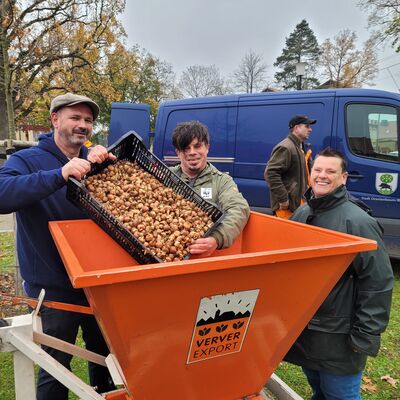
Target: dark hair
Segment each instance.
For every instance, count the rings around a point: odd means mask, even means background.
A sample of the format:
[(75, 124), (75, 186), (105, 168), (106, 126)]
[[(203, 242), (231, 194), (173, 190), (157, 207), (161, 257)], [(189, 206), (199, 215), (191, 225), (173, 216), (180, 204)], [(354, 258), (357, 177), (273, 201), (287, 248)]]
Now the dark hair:
[(332, 149), (329, 147), (327, 147), (317, 154), (315, 158), (316, 159), (320, 156), (329, 157), (333, 157), (338, 158), (341, 160), (341, 164), (342, 172), (346, 172), (347, 168), (347, 163), (343, 154), (339, 151)]
[(199, 143), (209, 144), (209, 135), (207, 126), (203, 124), (198, 121), (193, 120), (193, 121), (184, 122), (177, 124), (173, 132), (172, 139), (173, 146), (178, 150), (182, 151), (189, 146), (191, 142), (195, 139), (197, 139)]

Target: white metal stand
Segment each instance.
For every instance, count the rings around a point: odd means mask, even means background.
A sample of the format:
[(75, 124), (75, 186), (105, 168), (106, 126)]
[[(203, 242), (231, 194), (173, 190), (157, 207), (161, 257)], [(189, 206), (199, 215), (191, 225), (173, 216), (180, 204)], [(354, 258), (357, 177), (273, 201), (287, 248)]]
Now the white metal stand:
[[(23, 315), (4, 319), (9, 325), (0, 328), (0, 352), (12, 352), (14, 361), (15, 395), (16, 400), (36, 400), (34, 364), (37, 364), (79, 397), (81, 400), (104, 400), (104, 397), (98, 393), (90, 386), (85, 383), (57, 361), (40, 348), (39, 344), (44, 344), (71, 354), (79, 356), (93, 362), (106, 366), (106, 358), (79, 347), (52, 337), (43, 333), (41, 324), (41, 320), (36, 310), (39, 310), (45, 293), (39, 297), (39, 302), (37, 308), (30, 314)], [(118, 371), (114, 370), (113, 375), (116, 379), (118, 384), (122, 383), (122, 378), (118, 375)], [(108, 359), (107, 364), (112, 364), (113, 360)]]

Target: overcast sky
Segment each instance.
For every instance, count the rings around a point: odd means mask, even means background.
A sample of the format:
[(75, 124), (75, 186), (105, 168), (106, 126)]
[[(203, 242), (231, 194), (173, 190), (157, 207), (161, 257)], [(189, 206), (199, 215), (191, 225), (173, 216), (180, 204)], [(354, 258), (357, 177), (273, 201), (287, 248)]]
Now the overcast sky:
[[(263, 56), (264, 61), (268, 66), (267, 74), (269, 82), (273, 82), (275, 70), (273, 64), (285, 46), (285, 40), (302, 19), (306, 19), (320, 43), (328, 38), (332, 38), (343, 29), (351, 29), (358, 34), (358, 48), (371, 35), (367, 28), (367, 14), (358, 8), (355, 0), (127, 0), (126, 9), (122, 17), (122, 21), (128, 35), (128, 46), (137, 44), (162, 60), (171, 63), (178, 79), (181, 72), (189, 66), (197, 64), (204, 65), (216, 65), (224, 77), (229, 77), (238, 66), (242, 58), (250, 49)], [(379, 51), (378, 55), (380, 72), (375, 81), (375, 88), (399, 92), (400, 86), (400, 55), (388, 45)]]

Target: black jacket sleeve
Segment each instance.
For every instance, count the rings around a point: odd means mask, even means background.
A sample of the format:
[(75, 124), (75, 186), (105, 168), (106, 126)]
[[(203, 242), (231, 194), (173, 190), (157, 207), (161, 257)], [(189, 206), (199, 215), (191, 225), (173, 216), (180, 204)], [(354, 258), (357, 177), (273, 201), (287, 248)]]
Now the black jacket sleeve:
[(349, 339), (350, 345), (354, 350), (372, 356), (376, 356), (379, 350), (380, 344), (380, 334), (385, 330), (389, 320), (393, 285), (393, 272), (388, 254), (387, 253), (382, 238), (382, 232), (377, 222), (371, 216), (366, 223), (365, 219), (362, 224), (358, 224), (357, 221), (353, 221), (348, 231), (349, 233), (377, 241), (378, 249), (374, 251), (362, 252), (357, 255), (353, 263), (356, 280), (356, 288), (353, 321)]

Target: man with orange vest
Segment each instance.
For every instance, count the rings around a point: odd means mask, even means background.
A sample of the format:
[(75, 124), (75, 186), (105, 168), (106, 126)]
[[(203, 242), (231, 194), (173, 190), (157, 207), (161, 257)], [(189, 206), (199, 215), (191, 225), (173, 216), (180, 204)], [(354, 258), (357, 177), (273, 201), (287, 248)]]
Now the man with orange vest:
[(264, 177), (268, 184), (270, 189), (270, 193), (271, 207), (275, 215), (282, 218), (289, 218), (292, 214), (304, 201), (303, 196), (309, 185), (309, 172), (311, 168), (311, 149), (305, 150), (304, 142), (307, 140), (312, 130), (311, 125), (315, 124), (317, 121), (305, 115), (295, 115), (289, 122), (289, 135), (274, 147), (264, 173)]

